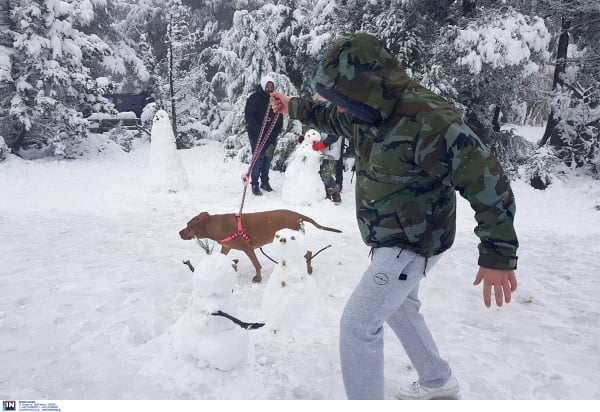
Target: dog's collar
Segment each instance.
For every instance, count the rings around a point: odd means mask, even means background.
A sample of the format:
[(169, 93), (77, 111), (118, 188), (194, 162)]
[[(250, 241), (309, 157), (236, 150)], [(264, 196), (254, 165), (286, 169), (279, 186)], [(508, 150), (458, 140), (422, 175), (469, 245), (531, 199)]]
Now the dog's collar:
[(250, 238), (249, 237), (243, 229), (242, 224), (241, 215), (237, 213), (235, 213), (235, 215), (237, 219), (237, 226), (238, 230), (229, 236), (223, 239), (218, 241), (219, 244), (225, 243), (235, 239), (241, 236), (246, 242), (250, 242)]

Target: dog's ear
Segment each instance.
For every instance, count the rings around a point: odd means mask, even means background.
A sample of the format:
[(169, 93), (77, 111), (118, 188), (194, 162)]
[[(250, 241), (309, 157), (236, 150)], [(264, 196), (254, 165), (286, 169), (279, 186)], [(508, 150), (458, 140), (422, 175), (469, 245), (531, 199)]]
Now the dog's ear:
[(207, 219), (209, 216), (208, 212), (201, 212), (201, 213), (195, 216), (190, 222), (190, 224), (196, 232), (199, 230), (203, 229), (205, 227), (205, 223)]

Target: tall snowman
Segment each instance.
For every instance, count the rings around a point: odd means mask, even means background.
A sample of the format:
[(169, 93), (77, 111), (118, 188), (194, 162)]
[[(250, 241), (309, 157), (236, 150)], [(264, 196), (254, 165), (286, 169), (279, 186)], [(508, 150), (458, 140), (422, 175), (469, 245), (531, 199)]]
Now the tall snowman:
[(236, 280), (236, 273), (232, 266), (231, 258), (219, 253), (212, 253), (205, 256), (195, 269), (192, 276), (193, 284), (193, 290), (188, 309), (172, 328), (171, 333), (173, 346), (180, 355), (191, 358), (199, 368), (210, 368), (222, 371), (229, 371), (245, 365), (249, 348), (249, 331), (240, 327), (226, 317), (213, 315), (220, 311), (235, 317), (236, 307), (233, 292)]
[(305, 256), (307, 249), (305, 235), (296, 231), (284, 229), (278, 231), (273, 244), (276, 245), (278, 263), (270, 276), (265, 288), (261, 305), (261, 314), (266, 324), (265, 328), (275, 334), (293, 338), (310, 336), (320, 327), (321, 319), (318, 312), (323, 309), (320, 291), (312, 276), (307, 273), (307, 266)]
[(321, 140), (320, 133), (314, 129), (310, 129), (305, 133), (303, 141), (296, 148), (292, 155), (287, 167), (285, 174), (285, 179), (282, 188), (282, 197), (285, 202), (296, 205), (310, 205), (322, 201), (326, 196), (324, 185), (319, 173), (321, 160), (321, 151), (315, 151), (312, 147), (313, 143)]
[(146, 170), (145, 181), (146, 187), (155, 192), (178, 192), (187, 189), (189, 185), (187, 174), (176, 148), (176, 143), (170, 120), (167, 112), (163, 110), (158, 110), (154, 116), (151, 134), (151, 145), (149, 162)]

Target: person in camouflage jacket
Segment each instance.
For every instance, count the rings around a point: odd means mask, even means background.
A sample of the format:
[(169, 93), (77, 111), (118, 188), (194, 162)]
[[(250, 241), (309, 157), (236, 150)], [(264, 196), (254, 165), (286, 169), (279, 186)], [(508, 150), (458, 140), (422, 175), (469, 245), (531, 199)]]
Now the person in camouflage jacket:
[(340, 351), (345, 390), (350, 399), (383, 399), (383, 323), (387, 322), (399, 338), (420, 377), (408, 390), (400, 390), (396, 397), (404, 399), (429, 399), (457, 394), (459, 387), (446, 361), (441, 358), (428, 328), (419, 312), (418, 283), (454, 241), (456, 229), (456, 190), (469, 201), (477, 222), (475, 232), (479, 238), (479, 269), (474, 284), (478, 285), (483, 280), (483, 295), (485, 306), (491, 307), (492, 288), (498, 306), (508, 303), (517, 286), (516, 272), (518, 240), (514, 228), (515, 200), (507, 177), (498, 161), (446, 100), (423, 87), (407, 75), (398, 62), (378, 39), (367, 34), (360, 33), (338, 40), (322, 61), (315, 77), (316, 90), (328, 103), (296, 98), (276, 92), (271, 95), (271, 105), (275, 110), (322, 132), (343, 136), (353, 140), (356, 160), (356, 215), (363, 241), (373, 249), (371, 263), (346, 305), (341, 321)]

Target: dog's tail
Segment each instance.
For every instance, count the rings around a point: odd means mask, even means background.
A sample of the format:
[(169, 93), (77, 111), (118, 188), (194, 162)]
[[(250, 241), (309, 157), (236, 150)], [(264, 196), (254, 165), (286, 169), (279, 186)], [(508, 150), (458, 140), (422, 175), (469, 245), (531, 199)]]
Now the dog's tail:
[(341, 230), (321, 225), (311, 218), (307, 216), (300, 214), (298, 214), (301, 220), (312, 224), (316, 227), (322, 230), (324, 230), (338, 233), (342, 233), (342, 231)]

